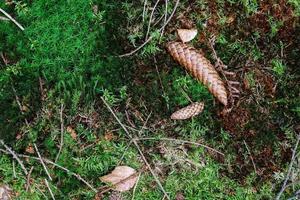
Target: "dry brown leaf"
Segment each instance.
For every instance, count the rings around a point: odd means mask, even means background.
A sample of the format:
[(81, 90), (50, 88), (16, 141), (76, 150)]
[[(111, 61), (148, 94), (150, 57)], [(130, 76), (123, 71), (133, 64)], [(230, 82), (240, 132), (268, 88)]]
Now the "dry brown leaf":
[(0, 187), (0, 200), (10, 200), (12, 199), (11, 195), (12, 191), (8, 186), (4, 185), (3, 185), (1, 186)]
[(122, 192), (130, 190), (135, 184), (137, 180), (136, 170), (130, 167), (126, 166), (117, 166), (111, 173), (100, 178), (100, 180), (106, 183), (114, 185), (114, 190)]
[(75, 130), (70, 126), (67, 126), (67, 132), (70, 133), (71, 137), (75, 140), (77, 139), (77, 134)]
[(195, 102), (197, 103), (192, 103), (192, 104), (179, 110), (175, 112), (171, 115), (171, 119), (177, 120), (181, 120), (188, 119), (195, 116), (199, 114), (203, 111), (204, 105), (204, 103), (202, 102)]
[(171, 56), (183, 66), (188, 71), (196, 78), (201, 82), (208, 87), (209, 91), (224, 105), (227, 106), (227, 92), (224, 84), (219, 75), (213, 66), (208, 59), (207, 59), (195, 49), (181, 42), (169, 42), (167, 45), (167, 49)]
[(33, 149), (32, 145), (30, 145), (24, 150), (28, 153), (33, 154), (34, 152), (34, 147)]
[(177, 32), (179, 37), (182, 42), (188, 42), (194, 39), (198, 32), (197, 29), (177, 29)]

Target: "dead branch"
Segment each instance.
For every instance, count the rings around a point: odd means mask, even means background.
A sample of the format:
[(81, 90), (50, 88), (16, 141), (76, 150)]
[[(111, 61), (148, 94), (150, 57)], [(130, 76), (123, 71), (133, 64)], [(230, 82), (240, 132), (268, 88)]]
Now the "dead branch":
[(7, 150), (8, 153), (9, 151), (9, 155), (10, 153), (17, 162), (18, 162), (22, 169), (25, 175), (28, 175), (28, 172), (23, 163), (19, 158), (17, 154), (9, 147), (5, 144), (3, 140), (0, 140), (0, 144)]

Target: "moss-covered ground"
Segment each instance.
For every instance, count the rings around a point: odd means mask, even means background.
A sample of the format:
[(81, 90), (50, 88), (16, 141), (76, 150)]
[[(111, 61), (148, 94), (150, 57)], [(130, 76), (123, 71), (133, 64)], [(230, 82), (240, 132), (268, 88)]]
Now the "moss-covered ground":
[[(281, 189), (290, 167), (287, 185), (279, 199), (296, 199), (299, 194), (299, 149), (296, 149), (295, 159), (290, 162), (300, 129), (300, 59), (300, 22), (300, 0), (268, 0), (264, 1), (248, 0), (181, 0), (173, 16), (161, 34), (159, 30), (173, 11), (176, 0), (158, 1), (155, 11), (156, 1), (136, 0), (129, 1), (89, 0), (1, 0), (0, 7), (26, 28), (21, 30), (10, 20), (0, 17), (0, 137), (7, 146), (0, 145), (0, 185), (8, 185), (12, 190), (13, 199), (51, 199), (51, 191), (55, 199), (113, 199), (113, 192), (104, 190), (106, 185), (98, 179), (120, 165), (126, 165), (142, 171), (135, 189), (122, 193), (122, 199), (167, 199), (145, 164), (139, 152), (100, 97), (105, 100), (138, 143), (143, 154), (171, 199), (274, 199)], [(240, 97), (236, 101), (230, 113), (224, 114), (222, 105), (217, 102), (204, 85), (198, 82), (178, 65), (165, 50), (165, 43), (176, 39), (176, 28), (197, 28), (199, 34), (190, 44), (201, 50), (212, 63), (216, 62), (214, 52), (234, 75), (230, 80), (239, 82)], [(170, 120), (170, 115), (177, 109), (188, 105), (192, 101), (205, 101), (205, 108), (201, 115), (185, 121)], [(153, 19), (148, 33), (152, 40), (131, 56), (118, 57), (139, 47), (145, 40), (151, 15)], [(52, 181), (39, 161), (35, 145), (42, 157), (51, 160), (63, 168), (46, 163)], [(25, 175), (21, 165), (9, 154), (5, 154), (8, 145), (19, 156), (30, 175)], [(223, 154), (219, 154), (214, 151), (187, 142), (204, 143)], [(90, 183), (91, 187), (79, 180), (79, 176)], [(216, 43), (211, 47), (213, 36)], [(49, 187), (44, 180), (48, 179)]]

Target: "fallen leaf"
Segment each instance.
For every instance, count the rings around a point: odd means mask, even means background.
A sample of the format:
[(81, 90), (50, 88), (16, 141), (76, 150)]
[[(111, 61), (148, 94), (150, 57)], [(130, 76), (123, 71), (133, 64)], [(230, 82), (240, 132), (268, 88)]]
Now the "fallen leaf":
[(177, 32), (179, 37), (181, 41), (185, 43), (186, 42), (188, 42), (194, 39), (198, 32), (197, 29), (177, 29)]
[(12, 199), (11, 195), (12, 191), (8, 186), (4, 185), (3, 185), (1, 186), (0, 187), (0, 200), (10, 200)]
[(75, 130), (70, 126), (67, 127), (67, 132), (70, 133), (71, 136), (75, 141), (77, 137), (77, 134)]
[(32, 145), (29, 145), (26, 149), (25, 151), (28, 153), (33, 154), (34, 152), (34, 147), (33, 149)]
[(108, 141), (114, 140), (116, 137), (113, 133), (109, 131), (110, 132), (106, 132), (104, 136), (104, 139)]
[(117, 166), (111, 173), (100, 178), (101, 181), (106, 183), (114, 185), (114, 190), (122, 192), (130, 190), (135, 184), (137, 180), (137, 177), (136, 170), (130, 167), (126, 166)]

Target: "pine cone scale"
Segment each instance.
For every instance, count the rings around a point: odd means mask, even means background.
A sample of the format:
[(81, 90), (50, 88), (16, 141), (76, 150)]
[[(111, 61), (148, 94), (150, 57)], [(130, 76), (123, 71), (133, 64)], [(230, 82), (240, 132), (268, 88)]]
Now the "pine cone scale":
[(181, 65), (193, 76), (199, 81), (208, 87), (208, 89), (223, 105), (227, 106), (227, 93), (224, 84), (219, 75), (211, 63), (204, 56), (197, 52), (197, 50), (183, 43), (179, 42), (171, 42), (167, 44), (167, 49), (171, 56)]

